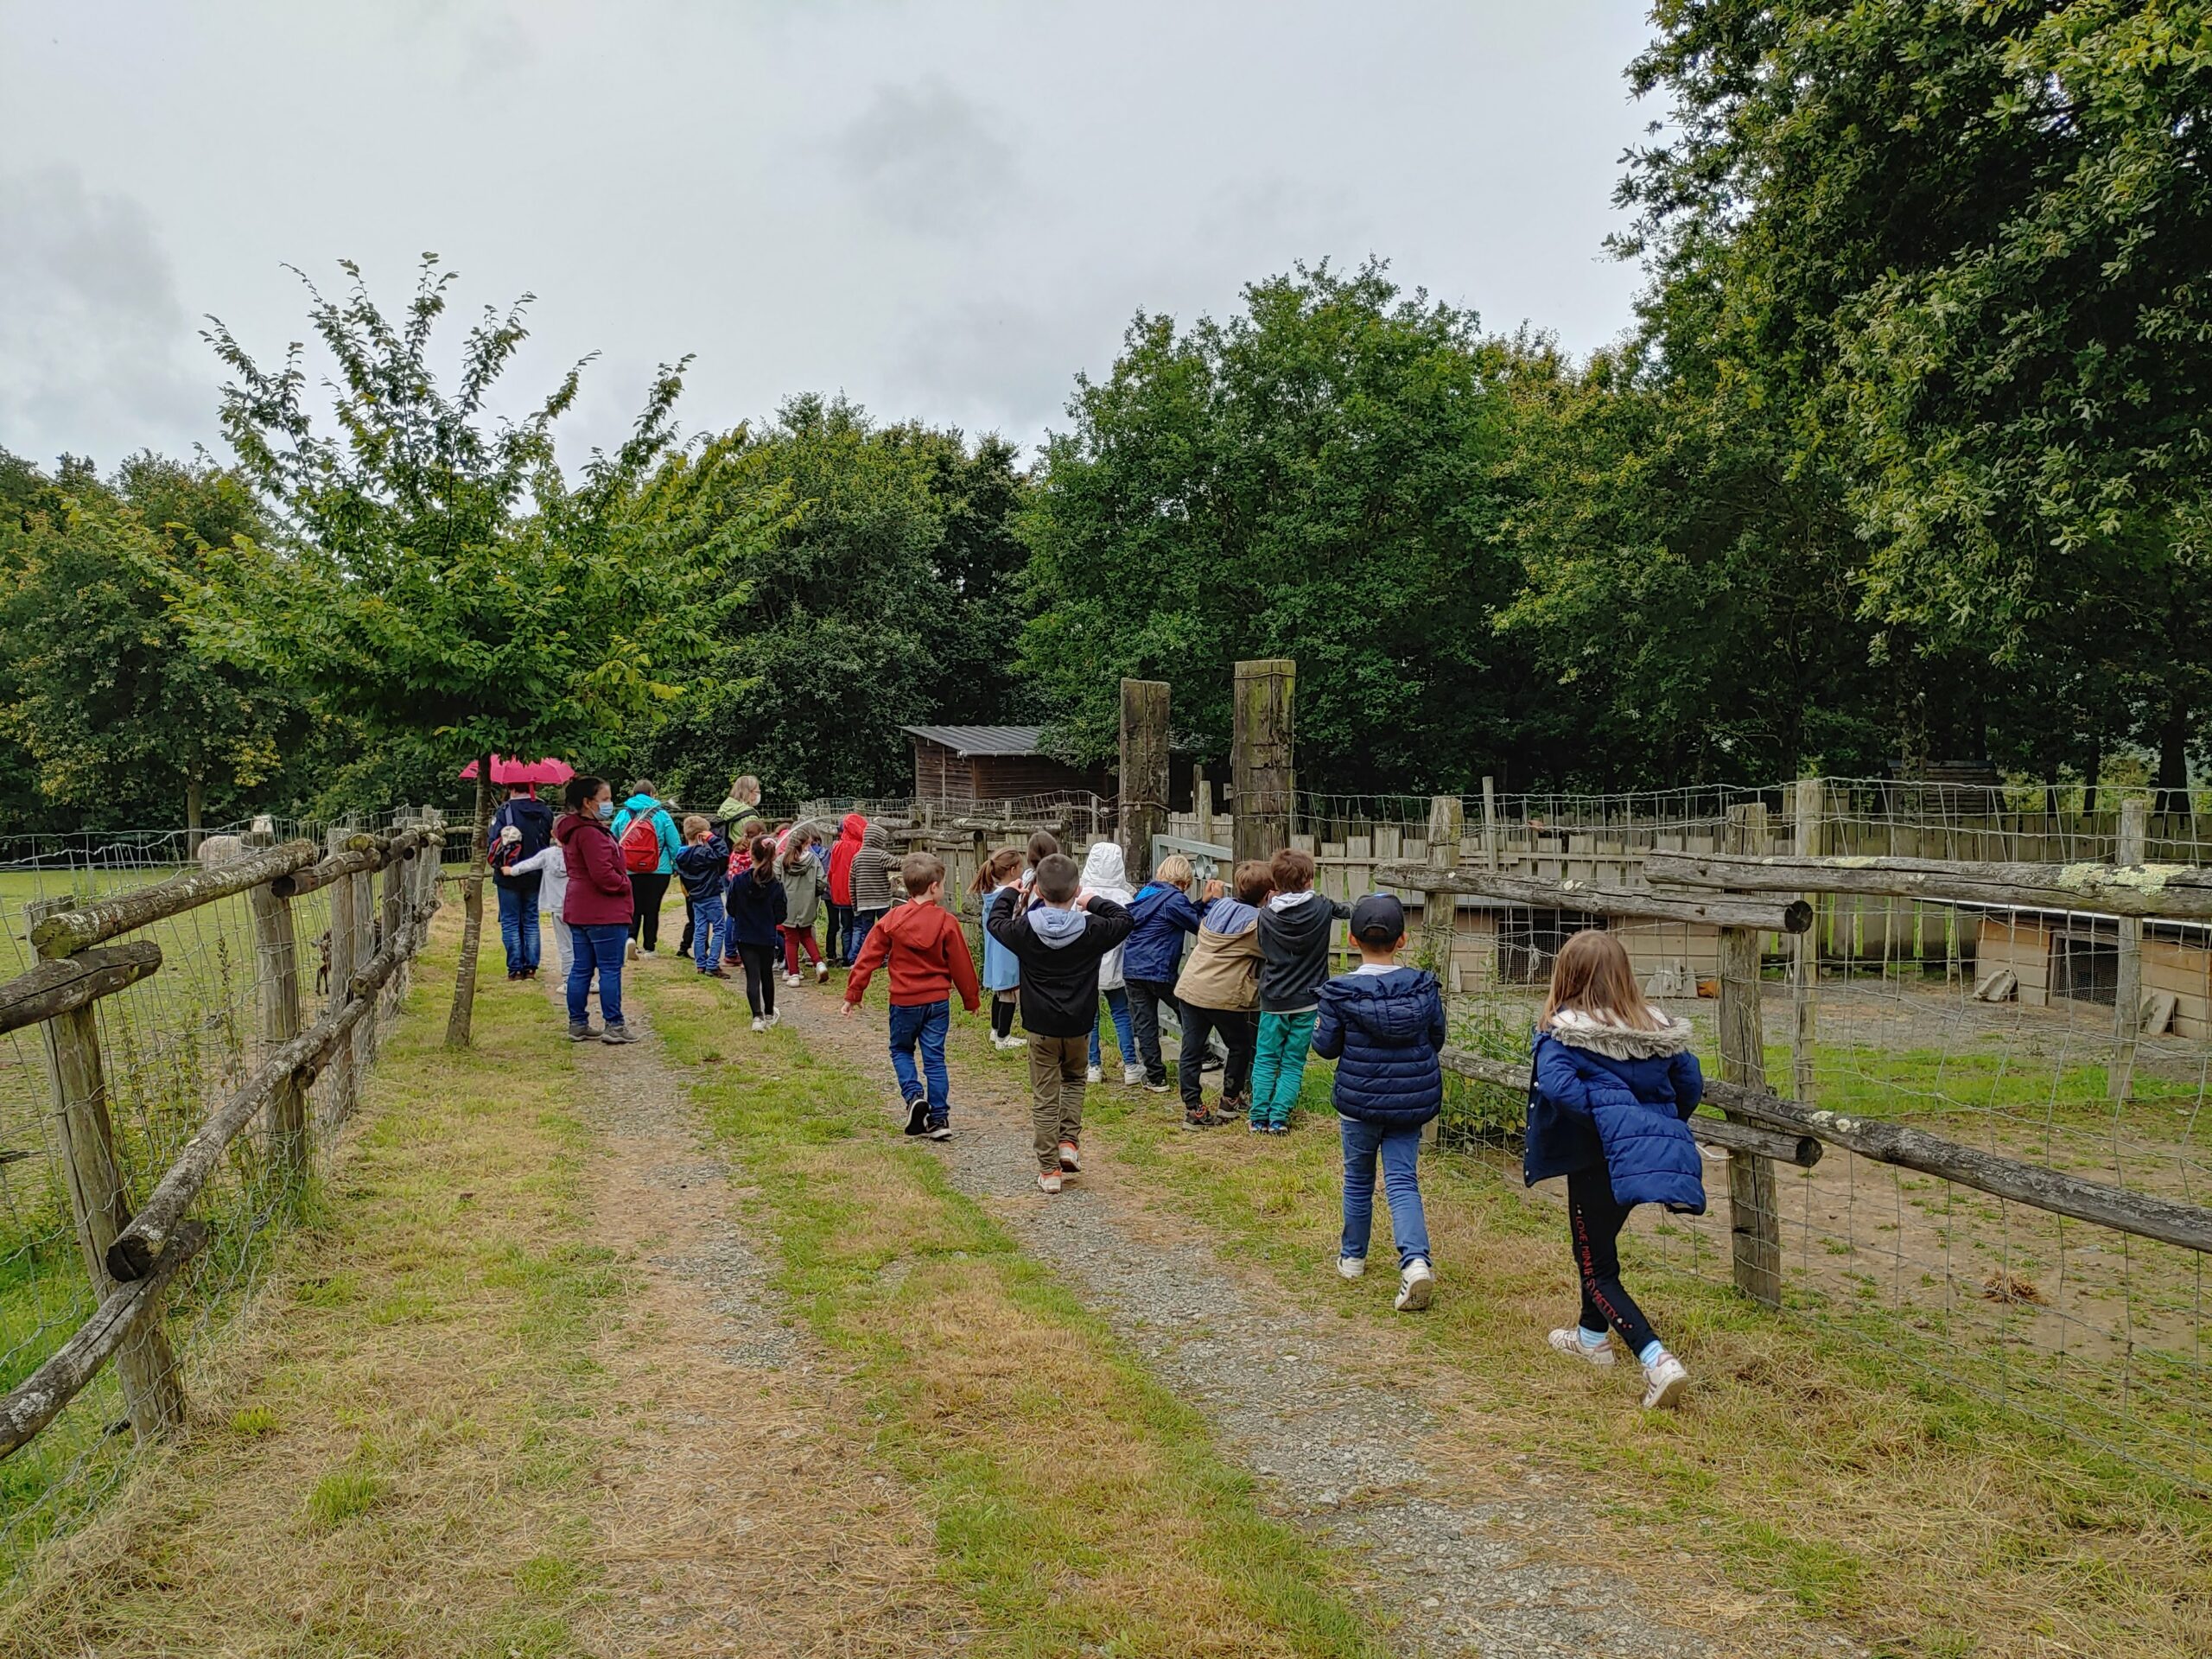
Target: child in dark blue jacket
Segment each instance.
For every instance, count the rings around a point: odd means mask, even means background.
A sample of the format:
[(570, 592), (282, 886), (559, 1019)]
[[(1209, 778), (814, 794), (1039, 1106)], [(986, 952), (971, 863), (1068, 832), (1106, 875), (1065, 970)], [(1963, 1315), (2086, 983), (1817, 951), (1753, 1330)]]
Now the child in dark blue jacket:
[(1433, 1295), (1435, 1279), (1416, 1172), (1421, 1129), (1441, 1110), (1440, 1050), (1446, 1038), (1441, 990), (1433, 975), (1397, 965), (1394, 959), (1405, 937), (1404, 911), (1398, 899), (1380, 893), (1365, 895), (1352, 907), (1350, 931), (1362, 958), (1362, 966), (1319, 987), (1312, 1052), (1337, 1063), (1332, 1099), (1340, 1121), (1344, 1174), (1339, 1274), (1349, 1281), (1363, 1274), (1371, 1231), (1374, 1185), (1379, 1160), (1402, 1271), (1395, 1306), (1402, 1312), (1426, 1308)]
[(729, 939), (743, 968), (753, 1030), (763, 1031), (779, 1023), (776, 1005), (776, 963), (781, 951), (779, 928), (787, 913), (785, 888), (777, 873), (775, 843), (764, 835), (752, 842), (747, 867), (730, 877), (726, 899)]
[(1578, 1327), (1552, 1330), (1547, 1340), (1556, 1351), (1603, 1369), (1615, 1363), (1606, 1332), (1616, 1331), (1645, 1368), (1644, 1408), (1673, 1407), (1688, 1386), (1688, 1376), (1620, 1283), (1617, 1239), (1634, 1205), (1654, 1201), (1678, 1212), (1701, 1213), (1705, 1207), (1700, 1155), (1685, 1124), (1701, 1098), (1702, 1071), (1689, 1047), (1692, 1029), (1646, 1002), (1624, 946), (1613, 935), (1593, 928), (1571, 936), (1556, 958), (1551, 988), (1535, 1035), (1523, 1171), (1529, 1183), (1563, 1173), (1567, 1180), (1570, 1228), (1582, 1300)]
[(673, 870), (683, 884), (690, 918), (690, 935), (696, 969), (702, 975), (727, 979), (730, 976), (721, 964), (728, 924), (724, 898), (730, 851), (704, 815), (687, 815), (682, 825), (684, 844), (673, 861)]
[(1197, 934), (1207, 903), (1221, 891), (1216, 882), (1206, 902), (1194, 904), (1189, 895), (1194, 880), (1193, 867), (1185, 855), (1173, 855), (1160, 861), (1151, 880), (1137, 891), (1129, 906), (1134, 926), (1122, 951), (1122, 971), (1129, 1003), (1135, 1043), (1148, 1091), (1167, 1092), (1166, 1075), (1161, 1048), (1159, 1014), (1161, 1005), (1176, 1011), (1173, 988), (1180, 969), (1185, 936)]

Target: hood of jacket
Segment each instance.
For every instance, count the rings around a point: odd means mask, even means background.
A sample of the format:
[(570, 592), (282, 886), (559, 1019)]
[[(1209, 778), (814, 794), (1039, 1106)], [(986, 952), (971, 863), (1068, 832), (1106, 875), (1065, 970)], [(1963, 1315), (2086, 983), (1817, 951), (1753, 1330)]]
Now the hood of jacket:
[(642, 814), (661, 808), (663, 804), (655, 797), (640, 791), (627, 798), (622, 804), (622, 808), (633, 815)]
[(849, 906), (853, 902), (850, 872), (853, 860), (862, 844), (868, 825), (865, 817), (858, 812), (849, 814), (843, 818), (829, 856), (827, 871), (833, 903)]
[(1254, 930), (1257, 926), (1258, 912), (1256, 907), (1231, 898), (1225, 897), (1217, 900), (1204, 912), (1203, 925), (1205, 931), (1225, 937), (1234, 937)]
[(887, 850), (891, 844), (888, 831), (879, 824), (865, 823), (861, 836), (861, 845), (880, 850)]
[(1431, 976), (1418, 968), (1399, 968), (1386, 975), (1351, 974), (1328, 981), (1319, 989), (1318, 997), (1329, 1003), (1342, 1023), (1389, 1046), (1407, 1046), (1420, 1039), (1427, 1027), (1433, 995)]
[[(1320, 894), (1311, 893), (1276, 896), (1267, 904), (1269, 933), (1281, 940), (1287, 951), (1294, 956), (1313, 949), (1330, 931), (1335, 917), (1330, 903)], [(1207, 925), (1214, 925), (1214, 912), (1208, 912)]]
[(556, 819), (552, 830), (553, 840), (565, 847), (576, 835), (594, 830), (612, 839), (612, 831), (607, 823), (576, 812), (565, 812)]
[(1084, 936), (1088, 924), (1088, 913), (1081, 909), (1063, 910), (1049, 905), (1039, 904), (1027, 912), (1029, 926), (1040, 942), (1052, 948), (1063, 948)]
[(1128, 888), (1126, 864), (1122, 848), (1111, 842), (1099, 842), (1088, 851), (1082, 868), (1081, 880), (1083, 887), (1093, 892), (1103, 891), (1119, 902), (1127, 903), (1131, 896)]
[(1656, 1008), (1650, 1010), (1667, 1023), (1658, 1031), (1629, 1027), (1574, 1009), (1563, 1009), (1555, 1014), (1548, 1034), (1560, 1044), (1619, 1061), (1665, 1058), (1688, 1051), (1694, 1040), (1694, 1030), (1689, 1022), (1671, 1018)]

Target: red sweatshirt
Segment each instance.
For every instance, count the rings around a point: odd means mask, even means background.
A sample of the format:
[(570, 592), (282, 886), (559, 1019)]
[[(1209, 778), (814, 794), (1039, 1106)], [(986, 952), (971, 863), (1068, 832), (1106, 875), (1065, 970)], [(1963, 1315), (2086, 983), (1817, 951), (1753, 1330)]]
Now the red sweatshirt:
[(563, 815), (554, 825), (553, 838), (563, 847), (569, 874), (563, 919), (571, 925), (631, 925), (633, 911), (632, 892), (623, 858), (607, 824), (573, 812)]
[(976, 969), (958, 923), (948, 911), (938, 904), (910, 903), (890, 909), (869, 932), (859, 958), (851, 969), (844, 996), (849, 1003), (858, 1005), (875, 969), (888, 962), (890, 971), (890, 1002), (895, 1006), (925, 1005), (947, 1000), (956, 988), (966, 1009), (972, 1014), (981, 1007)]

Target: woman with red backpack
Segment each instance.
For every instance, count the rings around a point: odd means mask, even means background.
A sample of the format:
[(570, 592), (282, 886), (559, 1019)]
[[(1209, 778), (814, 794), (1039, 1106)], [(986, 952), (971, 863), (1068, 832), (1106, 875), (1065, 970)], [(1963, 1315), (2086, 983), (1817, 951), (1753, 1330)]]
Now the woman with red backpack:
[(633, 782), (630, 794), (613, 822), (613, 832), (633, 892), (631, 955), (653, 956), (657, 946), (660, 909), (670, 885), (675, 855), (682, 848), (674, 820), (647, 779)]

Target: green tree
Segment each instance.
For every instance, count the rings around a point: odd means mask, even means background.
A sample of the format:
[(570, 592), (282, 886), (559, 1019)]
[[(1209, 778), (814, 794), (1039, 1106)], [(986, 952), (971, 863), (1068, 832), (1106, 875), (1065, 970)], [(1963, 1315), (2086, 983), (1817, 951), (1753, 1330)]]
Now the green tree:
[[(348, 294), (330, 301), (308, 284), (310, 325), (338, 371), (330, 390), (333, 433), (317, 429), (296, 345), (279, 368), (264, 369), (219, 321), (209, 338), (234, 377), (223, 392), (223, 429), (275, 524), (267, 549), (241, 550), (242, 580), (203, 585), (191, 597), (198, 626), (221, 650), (309, 693), (320, 709), (378, 741), (432, 737), (452, 764), (504, 753), (578, 753), (647, 722), (679, 692), (669, 672), (697, 642), (693, 570), (680, 551), (633, 533), (621, 507), (669, 445), (682, 365), (660, 372), (629, 440), (612, 454), (596, 451), (572, 486), (555, 460), (554, 428), (576, 397), (581, 364), (521, 420), (492, 419), (486, 401), (525, 337), (526, 296), (503, 314), (489, 307), (466, 337), (454, 391), (442, 391), (429, 353), (454, 278), (431, 255), (402, 317), (387, 318), (350, 262)], [(448, 1041), (467, 1042), (478, 935), (467, 933)], [(493, 804), (487, 764), (478, 787), (479, 847)]]
[(1065, 747), (1084, 760), (1114, 753), (1121, 676), (1175, 682), (1177, 733), (1208, 757), (1228, 753), (1231, 662), (1281, 654), (1298, 659), (1300, 764), (1351, 789), (1458, 787), (1512, 754), (1531, 715), (1529, 679), (1516, 645), (1494, 632), (1492, 613), (1512, 597), (1516, 565), (1499, 541), (1501, 495), (1493, 472), (1507, 459), (1510, 408), (1493, 384), (1504, 365), (1468, 314), (1395, 288), (1376, 262), (1348, 274), (1309, 267), (1248, 287), (1242, 315), (1179, 331), (1170, 317), (1139, 315), (1105, 379), (1078, 378), (1070, 431), (1052, 437), (1025, 532), (1033, 550), (1032, 606), (1020, 658)]
[(235, 537), (251, 536), (262, 524), (250, 495), (233, 475), (140, 454), (125, 462), (111, 486), (97, 479), (87, 464), (68, 462), (51, 481), (9, 456), (0, 461), (11, 510), (0, 513), (0, 730), (30, 759), (39, 793), (95, 822), (111, 823), (181, 800), (190, 839), (196, 844), (210, 799), (232, 803), (279, 771), (283, 747), (305, 724), (296, 702), (262, 677), (222, 659), (186, 627), (169, 603), (181, 582), (204, 581)]

